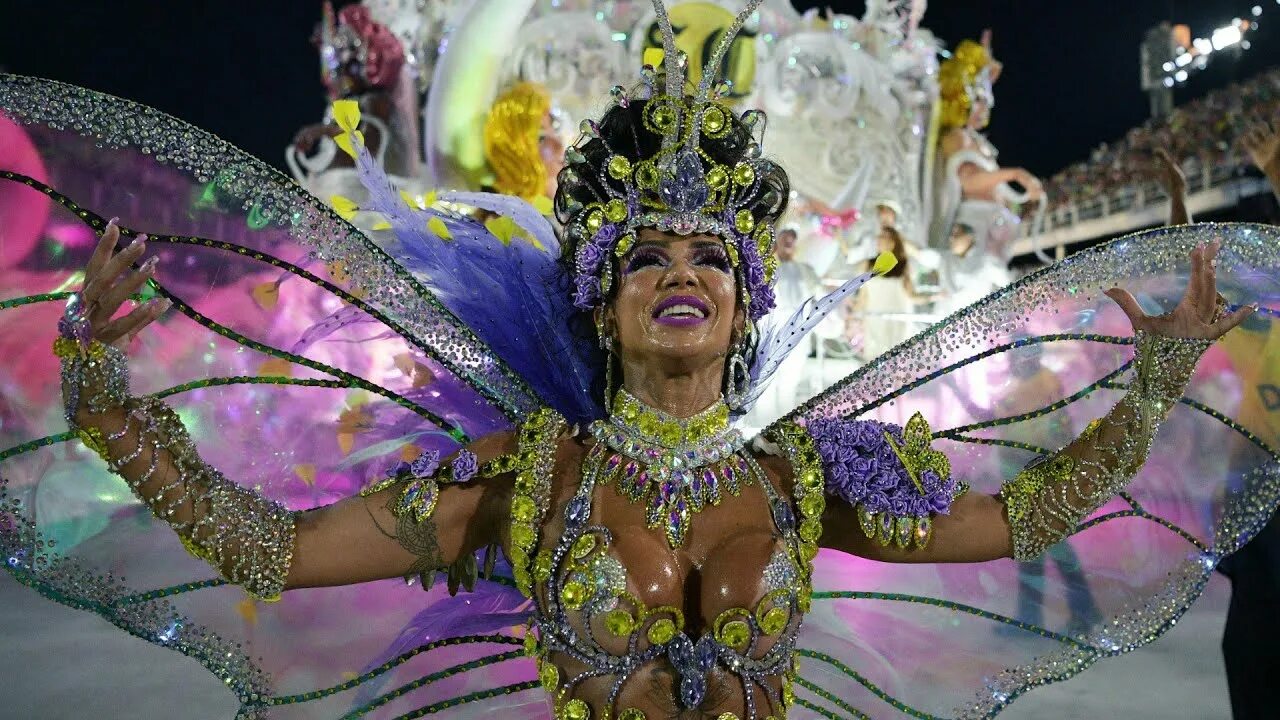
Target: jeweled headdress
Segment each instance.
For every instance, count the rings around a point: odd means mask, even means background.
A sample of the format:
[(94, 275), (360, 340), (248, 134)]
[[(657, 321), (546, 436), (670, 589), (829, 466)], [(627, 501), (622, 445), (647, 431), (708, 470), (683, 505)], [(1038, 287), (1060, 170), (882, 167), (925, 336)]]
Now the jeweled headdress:
[[(731, 261), (739, 275), (739, 286), (750, 321), (759, 320), (774, 307), (774, 224), (786, 206), (786, 176), (777, 165), (760, 157), (765, 115), (755, 109), (739, 115), (723, 101), (731, 89), (720, 76), (723, 59), (742, 26), (756, 10), (761, 0), (752, 0), (720, 38), (692, 95), (685, 95), (686, 77), (684, 58), (677, 52), (671, 22), (660, 0), (653, 1), (663, 39), (663, 51), (646, 56), (641, 85), (632, 93), (619, 86), (613, 90), (615, 104), (599, 121), (583, 121), (581, 139), (566, 152), (566, 166), (557, 179), (556, 213), (564, 224), (574, 263), (574, 305), (585, 310), (603, 305), (615, 280), (613, 257), (625, 254), (632, 246), (637, 228), (649, 227), (685, 235), (704, 233), (723, 237)], [(606, 126), (619, 117), (636, 118), (624, 143)]]

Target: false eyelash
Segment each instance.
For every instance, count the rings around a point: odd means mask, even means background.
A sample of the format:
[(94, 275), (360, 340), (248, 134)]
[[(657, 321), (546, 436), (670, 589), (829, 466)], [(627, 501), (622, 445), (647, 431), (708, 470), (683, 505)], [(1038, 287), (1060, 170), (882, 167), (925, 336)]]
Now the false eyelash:
[(664, 262), (666, 259), (665, 255), (655, 250), (650, 250), (642, 249), (633, 254), (628, 260), (624, 271), (628, 273)]
[(695, 255), (694, 263), (709, 265), (724, 272), (729, 272), (731, 268), (727, 253), (721, 250), (705, 250)]

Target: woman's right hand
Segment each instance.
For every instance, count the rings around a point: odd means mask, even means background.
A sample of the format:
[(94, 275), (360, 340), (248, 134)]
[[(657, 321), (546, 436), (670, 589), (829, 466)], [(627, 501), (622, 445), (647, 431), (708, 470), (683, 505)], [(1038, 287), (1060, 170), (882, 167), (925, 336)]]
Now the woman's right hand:
[(129, 268), (143, 256), (146, 249), (146, 235), (140, 235), (124, 249), (115, 251), (121, 234), (114, 218), (108, 225), (85, 269), (84, 285), (81, 296), (90, 326), (90, 336), (94, 340), (124, 349), (139, 332), (171, 307), (171, 301), (165, 298), (156, 298), (133, 309), (122, 317), (115, 318), (122, 306), (154, 276), (157, 258), (153, 256), (141, 264), (137, 271)]

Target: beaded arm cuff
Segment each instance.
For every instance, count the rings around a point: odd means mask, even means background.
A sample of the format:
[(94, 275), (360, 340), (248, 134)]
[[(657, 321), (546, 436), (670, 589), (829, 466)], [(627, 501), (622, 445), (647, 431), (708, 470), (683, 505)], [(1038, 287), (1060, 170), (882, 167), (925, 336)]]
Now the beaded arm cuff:
[[(175, 412), (155, 397), (132, 398), (128, 394), (128, 373), (123, 352), (95, 341), (83, 352), (74, 342), (58, 339), (53, 350), (61, 359), (64, 397), (68, 423), (154, 513), (176, 531), (188, 551), (213, 566), (224, 577), (260, 599), (276, 599), (285, 586), (295, 541), (295, 515), (283, 506), (233, 482), (201, 460), (192, 441)], [(80, 422), (86, 415), (100, 420), (93, 423)], [(118, 425), (119, 429), (108, 434), (103, 428)]]
[(1073, 532), (1081, 521), (1123, 489), (1146, 461), (1157, 428), (1180, 397), (1201, 355), (1211, 345), (1210, 341), (1156, 336), (1138, 331), (1135, 355), (1135, 370), (1129, 390), (1108, 415), (1091, 423), (1082, 435), (1057, 454), (1041, 457), (1003, 485), (1000, 496), (1005, 504), (1013, 538), (1015, 560), (1032, 560)]
[(821, 459), (826, 494), (841, 498), (856, 508), (860, 527), (866, 535), (884, 545), (895, 544), (901, 548), (924, 548), (931, 538), (933, 514), (947, 514), (953, 501), (966, 491), (967, 487), (952, 476), (949, 460), (943, 453), (931, 448), (932, 433), (924, 417), (917, 412), (904, 427), (868, 420), (814, 420), (807, 425)]
[[(433, 516), (438, 503), (442, 486), (467, 482), (476, 477), (491, 478), (511, 470), (512, 456), (505, 454), (480, 466), (475, 454), (465, 448), (456, 454), (448, 466), (440, 467), (438, 453), (428, 451), (411, 463), (401, 463), (382, 480), (361, 491), (362, 498), (393, 488), (397, 489), (390, 497), (387, 507), (397, 519), (395, 537), (402, 547), (414, 554), (418, 559), (403, 576), (408, 583), (418, 581), (425, 592), (433, 587), (437, 571), (446, 570), (449, 594), (456, 594), (459, 588), (471, 591), (481, 573), (474, 554), (467, 553), (452, 563), (447, 563), (441, 555)], [(486, 550), (484, 576), (489, 576), (496, 561), (496, 547), (491, 545)]]

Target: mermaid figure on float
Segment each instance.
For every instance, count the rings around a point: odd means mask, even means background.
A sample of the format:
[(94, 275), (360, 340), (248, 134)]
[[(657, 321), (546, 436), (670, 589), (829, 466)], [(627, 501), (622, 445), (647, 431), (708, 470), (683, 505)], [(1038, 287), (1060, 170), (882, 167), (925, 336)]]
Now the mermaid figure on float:
[[(1274, 322), (1274, 307), (1252, 315), (1259, 273), (1277, 262), (1275, 236), (1255, 227), (1192, 228), (1138, 236), (1059, 264), (911, 339), (747, 441), (731, 424), (809, 329), (871, 277), (870, 272), (787, 318), (773, 318), (774, 228), (788, 201), (788, 174), (762, 154), (763, 115), (728, 108), (711, 73), (691, 88), (663, 6), (655, 5), (665, 48), (567, 152), (554, 207), (562, 235), (529, 202), (498, 195), (440, 192), (437, 199), (493, 211), (508, 223), (486, 223), (399, 192), (362, 143), (358, 106), (337, 102), (333, 113), (369, 198), (341, 212), (378, 214), (400, 241), (390, 256), (294, 184), (195, 129), (125, 102), (27, 78), (0, 77), (0, 109), (36, 130), (57, 182), (80, 182), (76, 132), (122, 132), (103, 142), (103, 160), (164, 162), (228, 193), (276, 224), (243, 234), (240, 244), (200, 237), (199, 214), (140, 238), (146, 217), (111, 222), (33, 178), (9, 171), (4, 181), (57, 202), (65, 219), (102, 232), (78, 292), (45, 289), (4, 303), (6, 314), (68, 301), (59, 323), (49, 322), (64, 398), (33, 398), (32, 418), (64, 410), (45, 436), (6, 438), (7, 493), (0, 533), (9, 573), (53, 598), (100, 614), (139, 636), (197, 659), (234, 689), (246, 718), (297, 708), (423, 715), (477, 702), (513, 715), (566, 717), (666, 717), (693, 710), (716, 717), (992, 715), (1027, 691), (1154, 638), (1196, 598), (1207, 574), (1276, 508), (1277, 438), (1196, 400), (1196, 363), (1242, 321)], [(887, 406), (929, 406), (945, 377), (968, 389), (999, 360), (1051, 342), (1090, 360), (1055, 403), (1013, 416), (883, 423)], [(309, 312), (316, 322), (300, 340), (280, 331), (269, 308), (230, 315), (170, 281), (165, 267), (143, 259), (150, 247), (164, 263), (205, 252), (237, 270), (235, 291), (281, 271), (294, 277), (271, 310)], [(1100, 612), (1090, 627), (1068, 629), (1057, 599), (1066, 588), (1047, 587), (1039, 625), (1020, 620), (1009, 602), (1017, 565), (1062, 541), (1078, 543)], [(38, 516), (29, 511), (51, 471), (91, 477), (112, 473), (137, 499), (97, 520), (103, 528), (67, 553), (44, 542), (49, 501)], [(308, 633), (279, 633), (289, 615), (356, 582), (388, 597), (398, 576), (427, 587), (398, 626), (394, 607), (325, 618)], [(1178, 450), (1237, 436), (1252, 444), (1245, 475), (1203, 493), (1209, 473)], [(327, 504), (286, 492), (307, 458), (312, 484), (357, 481), (360, 494)], [(249, 652), (230, 639), (249, 633), (226, 618), (228, 582), (257, 597)], [(1073, 406), (1096, 420), (1041, 434), (1026, 423)], [(154, 329), (191, 356), (157, 363), (154, 347), (124, 355)], [(143, 287), (163, 296), (183, 317), (160, 321), (166, 302), (115, 312)], [(221, 373), (250, 352), (284, 363), (256, 375)], [(308, 423), (275, 421), (302, 397), (325, 400)], [(1010, 477), (992, 471), (1007, 450), (1029, 461)], [(315, 429), (340, 416), (339, 456)], [(140, 589), (91, 570), (105, 565), (144, 579)], [(475, 591), (465, 608), (432, 582), (444, 573), (448, 591)], [(368, 650), (392, 627), (396, 653)], [(368, 350), (369, 367), (351, 371), (351, 351)], [(260, 421), (256, 442), (227, 442)], [(716, 44), (713, 69), (735, 34)], [(124, 113), (139, 122), (99, 127)], [(1138, 301), (1173, 309), (1154, 317)]]

